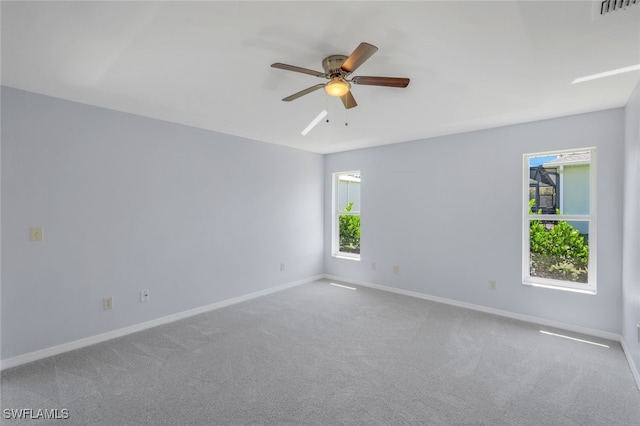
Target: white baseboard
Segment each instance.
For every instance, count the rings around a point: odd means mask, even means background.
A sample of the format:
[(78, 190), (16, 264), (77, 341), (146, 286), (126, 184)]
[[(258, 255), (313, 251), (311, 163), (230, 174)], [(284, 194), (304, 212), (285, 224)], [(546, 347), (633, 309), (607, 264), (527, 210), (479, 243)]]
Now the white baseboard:
[(518, 320), (574, 332), (615, 341), (621, 341), (622, 337), (618, 334), (545, 319), (537, 317), (521, 314), (464, 302), (397, 288), (335, 276), (325, 274), (324, 277), (326, 279), (339, 281), (361, 286), (380, 290), (436, 302), (464, 308), (487, 313)]
[(636, 384), (639, 390), (640, 390), (640, 374), (637, 367), (634, 362), (631, 356), (631, 352), (628, 347), (624, 339), (625, 338), (621, 338), (620, 342), (628, 362), (631, 370), (636, 382)]
[(185, 311), (115, 330), (43, 349), (24, 354), (0, 361), (0, 371), (63, 353), (134, 333), (140, 331), (186, 318), (246, 301), (277, 292), (300, 285), (322, 279), (323, 275), (314, 276), (266, 289)]

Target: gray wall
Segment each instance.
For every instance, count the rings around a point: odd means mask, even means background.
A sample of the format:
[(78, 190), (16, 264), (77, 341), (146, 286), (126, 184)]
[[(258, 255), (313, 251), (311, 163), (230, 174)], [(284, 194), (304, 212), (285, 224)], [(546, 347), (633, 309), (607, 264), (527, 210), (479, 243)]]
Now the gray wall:
[[(623, 182), (624, 109), (605, 111), (437, 138), (328, 155), (325, 159), (325, 204), (331, 206), (331, 172), (360, 169), (362, 206), (361, 261), (335, 259), (325, 250), (325, 270), (327, 274), (396, 288), (570, 324), (606, 332), (621, 333), (622, 188)], [(598, 295), (588, 295), (521, 285), (522, 221), (522, 173), (523, 153), (597, 146), (598, 242)], [(497, 290), (489, 290), (489, 279), (497, 280)], [(330, 234), (325, 232), (325, 245), (329, 246)], [(393, 265), (399, 265), (399, 274), (393, 274)], [(325, 228), (330, 229), (329, 215), (325, 219)], [(371, 262), (378, 264), (372, 271)]]
[[(2, 359), (7, 358), (310, 277), (323, 272), (323, 156), (56, 99), (2, 87)], [(29, 242), (29, 226), (44, 226), (44, 242)], [(114, 310), (103, 312), (101, 302), (104, 296), (114, 296)], [(150, 289), (150, 302), (139, 303), (139, 290)], [(285, 263), (285, 271), (280, 272), (280, 263)]]
[(624, 229), (623, 254), (623, 325), (622, 334), (637, 373), (640, 369), (640, 344), (638, 340), (637, 324), (640, 324), (640, 82), (632, 95), (626, 107), (625, 134), (625, 158), (624, 165), (625, 175), (624, 198)]

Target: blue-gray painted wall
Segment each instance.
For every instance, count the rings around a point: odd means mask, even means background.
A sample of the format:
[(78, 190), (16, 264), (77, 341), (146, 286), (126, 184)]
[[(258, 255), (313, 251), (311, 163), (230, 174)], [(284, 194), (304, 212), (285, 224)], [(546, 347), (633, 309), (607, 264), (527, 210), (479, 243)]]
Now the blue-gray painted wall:
[[(361, 170), (361, 261), (334, 258), (325, 250), (325, 270), (328, 274), (430, 295), (607, 332), (620, 333), (622, 300), (622, 236), (624, 125), (624, 108), (609, 110), (517, 125), (327, 155), (325, 159), (325, 182), (329, 182), (334, 171)], [(598, 281), (597, 296), (522, 285), (523, 154), (592, 146), (597, 147)], [(331, 201), (331, 185), (325, 185), (325, 202)], [(497, 280), (497, 290), (490, 290), (488, 280)], [(393, 265), (399, 265), (399, 274), (393, 274)], [(329, 229), (330, 221), (325, 217), (325, 229)], [(331, 236), (325, 232), (325, 246)]]
[[(2, 281), (1, 314), (3, 359), (121, 328), (317, 275), (323, 273), (323, 155), (316, 154), (71, 102), (2, 87)], [(44, 241), (29, 241), (30, 226), (44, 226)], [(114, 310), (102, 311), (102, 297), (113, 296)], [(140, 303), (139, 291), (150, 289), (150, 302)]]

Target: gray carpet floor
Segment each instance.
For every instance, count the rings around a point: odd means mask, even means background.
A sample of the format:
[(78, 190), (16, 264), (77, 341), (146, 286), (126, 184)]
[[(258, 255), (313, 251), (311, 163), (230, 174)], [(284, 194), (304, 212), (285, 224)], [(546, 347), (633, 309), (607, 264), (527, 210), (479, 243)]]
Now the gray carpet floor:
[[(68, 409), (68, 420), (3, 420), (3, 424), (128, 425), (260, 425), (265, 424), (302, 425), (306, 424), (341, 425), (640, 425), (640, 395), (619, 343), (573, 334), (478, 312), (361, 287), (354, 291), (329, 285), (329, 281), (319, 281), (4, 371), (1, 376), (2, 408)], [(609, 349), (539, 333), (541, 329), (606, 344)]]

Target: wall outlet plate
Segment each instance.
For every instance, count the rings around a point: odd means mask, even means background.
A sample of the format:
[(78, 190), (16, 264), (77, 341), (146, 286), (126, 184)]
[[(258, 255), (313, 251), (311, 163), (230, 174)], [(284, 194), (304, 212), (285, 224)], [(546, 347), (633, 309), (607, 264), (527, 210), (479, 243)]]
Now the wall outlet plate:
[(104, 298), (103, 299), (103, 310), (111, 310), (113, 307), (113, 298), (111, 297), (106, 297)]
[(141, 302), (145, 302), (149, 301), (149, 295), (150, 293), (148, 289), (144, 289), (146, 290), (141, 290), (140, 295), (140, 300)]
[(39, 226), (35, 226), (37, 227), (31, 227), (30, 230), (30, 240), (33, 241), (42, 241), (43, 239), (43, 227)]

